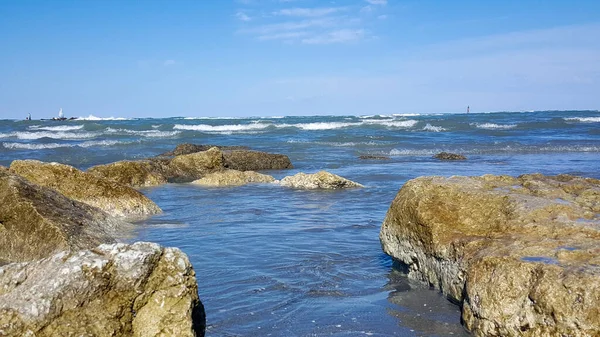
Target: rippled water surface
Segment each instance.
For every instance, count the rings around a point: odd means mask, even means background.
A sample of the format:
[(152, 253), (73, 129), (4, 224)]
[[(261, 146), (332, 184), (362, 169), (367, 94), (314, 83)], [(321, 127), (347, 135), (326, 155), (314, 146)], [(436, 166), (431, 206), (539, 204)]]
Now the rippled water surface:
[[(467, 336), (460, 324), (460, 311), (436, 291), (409, 280), (381, 249), (378, 237), (379, 229), (389, 205), (404, 181), (422, 175), (462, 175), (543, 173), (548, 174), (569, 173), (600, 178), (600, 112), (567, 112), (498, 113), (490, 114), (305, 117), (227, 119), (185, 118), (117, 120), (82, 120), (59, 122), (0, 121), (0, 164), (9, 165), (12, 160), (28, 158), (67, 163), (83, 169), (96, 164), (153, 156), (186, 142), (201, 144), (246, 145), (254, 149), (288, 154), (295, 166), (293, 170), (268, 172), (278, 179), (301, 171), (311, 173), (324, 169), (364, 184), (367, 188), (341, 191), (297, 191), (274, 185), (259, 185), (217, 189), (184, 184), (171, 184), (141, 190), (163, 209), (165, 213), (138, 223), (135, 240), (147, 240), (181, 248), (189, 255), (198, 276), (200, 296), (207, 310), (207, 336)], [(440, 162), (430, 157), (443, 150), (464, 153), (469, 159), (463, 162)], [(359, 160), (358, 155), (387, 155), (390, 160)]]

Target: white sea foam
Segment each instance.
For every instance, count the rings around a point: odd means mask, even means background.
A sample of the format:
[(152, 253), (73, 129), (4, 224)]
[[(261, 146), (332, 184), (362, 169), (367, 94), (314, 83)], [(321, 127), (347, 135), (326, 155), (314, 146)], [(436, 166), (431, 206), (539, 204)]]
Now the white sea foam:
[(36, 150), (51, 149), (60, 148), (81, 147), (86, 148), (91, 147), (110, 146), (122, 144), (127, 144), (130, 142), (122, 142), (110, 140), (105, 140), (101, 141), (87, 141), (79, 144), (53, 143), (42, 144), (26, 143), (16, 143), (6, 142), (2, 143), (3, 147), (10, 149), (21, 149)]
[(363, 145), (369, 146), (373, 146), (382, 145), (382, 143), (374, 142), (376, 141), (362, 142), (323, 142), (317, 141), (295, 140), (288, 140), (287, 143), (306, 144), (311, 144), (324, 145), (338, 147), (351, 147)]
[(585, 123), (595, 123), (600, 122), (600, 117), (572, 117), (568, 118), (562, 118), (566, 121), (573, 121)]
[(474, 125), (475, 127), (480, 129), (495, 130), (506, 130), (511, 129), (517, 127), (517, 124), (504, 124), (484, 123), (473, 123), (469, 125)]
[(418, 122), (417, 120), (405, 120), (403, 121), (369, 121), (365, 123), (370, 124), (379, 124), (387, 127), (394, 128), (411, 128), (415, 126)]
[(446, 131), (446, 129), (440, 126), (434, 126), (428, 123), (423, 129), (425, 131), (439, 132)]
[(145, 130), (137, 131), (139, 130), (119, 129), (108, 128), (104, 131), (107, 133), (114, 134), (120, 134), (135, 135), (144, 137), (157, 138), (166, 138), (175, 136), (181, 133), (181, 131), (171, 131), (149, 130)]
[(22, 132), (14, 132), (9, 135), (9, 137), (15, 137), (19, 139), (29, 140), (33, 140), (42, 138), (65, 139), (88, 139), (97, 137), (98, 135), (97, 133), (89, 132), (66, 132), (62, 131), (56, 132), (45, 131), (35, 132), (28, 132), (24, 131)]
[(57, 131), (71, 131), (83, 129), (84, 125), (71, 125), (51, 126), (47, 126), (37, 125), (35, 126), (30, 126), (29, 129), (32, 130), (36, 130)]
[(352, 123), (330, 122), (315, 122), (313, 123), (286, 124), (276, 125), (279, 127), (295, 127), (304, 130), (327, 130), (338, 129), (347, 127), (361, 125), (357, 123)]
[(110, 121), (127, 120), (131, 120), (130, 118), (116, 117), (98, 117), (90, 114), (88, 117), (78, 117), (77, 120), (96, 121)]
[(206, 132), (217, 132), (215, 133), (224, 132), (243, 132), (248, 131), (259, 130), (268, 128), (272, 124), (246, 124), (224, 125), (220, 125), (216, 126), (204, 124), (194, 125), (188, 125), (176, 124), (172, 129), (179, 130), (199, 131)]

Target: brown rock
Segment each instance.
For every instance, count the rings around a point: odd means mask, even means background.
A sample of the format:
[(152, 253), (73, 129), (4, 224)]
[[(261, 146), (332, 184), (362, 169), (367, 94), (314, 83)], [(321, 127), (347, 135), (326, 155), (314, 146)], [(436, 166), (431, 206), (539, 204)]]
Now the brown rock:
[(209, 174), (202, 178), (193, 182), (193, 184), (212, 187), (233, 186), (240, 186), (252, 183), (271, 183), (276, 180), (271, 176), (251, 171), (224, 170), (224, 171), (216, 172)]
[(130, 187), (113, 182), (79, 170), (71, 166), (57, 163), (46, 163), (34, 160), (14, 160), (10, 166), (10, 170), (35, 184), (53, 189), (72, 199), (97, 207), (114, 216), (125, 217), (139, 217), (161, 213), (160, 208), (153, 202), (138, 191)]
[(451, 153), (446, 152), (442, 152), (435, 155), (434, 158), (442, 160), (465, 160), (467, 159), (464, 155)]
[(126, 186), (137, 187), (142, 187), (155, 186), (167, 183), (167, 178), (162, 174), (159, 165), (152, 161), (148, 160), (143, 160), (139, 161), (121, 161), (109, 164), (95, 166), (88, 169), (87, 172), (96, 176), (110, 180)]
[(217, 148), (211, 148), (211, 150), (184, 155), (177, 156), (170, 161), (166, 166), (166, 170), (165, 174), (169, 182), (190, 182), (200, 178), (207, 174), (218, 171), (223, 170), (223, 153)]
[(279, 183), (283, 186), (300, 189), (338, 189), (362, 187), (365, 186), (349, 180), (337, 175), (325, 171), (321, 171), (314, 174), (299, 173), (293, 176), (289, 176), (282, 179)]
[(164, 248), (152, 243), (136, 243), (132, 245), (117, 244), (100, 246), (91, 250), (75, 252), (62, 252), (42, 260), (8, 265), (0, 268), (0, 335), (5, 336), (35, 336), (39, 337), (72, 336), (204, 336), (205, 313), (198, 298), (195, 273), (186, 255), (176, 248)]
[(223, 151), (230, 150), (247, 150), (249, 147), (241, 146), (229, 146), (207, 145), (201, 145), (186, 143), (177, 145), (175, 149), (171, 151), (166, 152), (159, 155), (156, 157), (170, 157), (182, 155), (190, 154), (198, 152), (206, 151), (214, 147), (216, 147)]
[(129, 225), (110, 216), (99, 209), (70, 199), (51, 189), (32, 184), (23, 178), (5, 171), (0, 170), (0, 264), (11, 262), (19, 262), (43, 258), (62, 250), (69, 249), (88, 249), (103, 243), (114, 242), (114, 234), (118, 231), (129, 227)]
[(390, 158), (386, 156), (367, 155), (361, 155), (360, 154), (359, 159), (364, 160), (390, 160)]
[(263, 152), (253, 151), (233, 150), (235, 151), (227, 151), (223, 153), (224, 161), (224, 166), (227, 168), (240, 171), (277, 170), (294, 168), (293, 167), (290, 160), (287, 156), (279, 154), (272, 154)]
[(409, 181), (401, 189), (392, 204), (382, 226), (380, 237), (384, 251), (407, 265), (410, 277), (424, 281), (438, 288), (452, 300), (461, 304), (464, 325), (478, 336), (600, 336), (600, 221), (595, 210), (600, 201), (600, 183), (596, 180), (565, 176), (549, 177), (538, 175), (528, 175), (517, 178), (504, 176), (462, 177), (423, 177)]

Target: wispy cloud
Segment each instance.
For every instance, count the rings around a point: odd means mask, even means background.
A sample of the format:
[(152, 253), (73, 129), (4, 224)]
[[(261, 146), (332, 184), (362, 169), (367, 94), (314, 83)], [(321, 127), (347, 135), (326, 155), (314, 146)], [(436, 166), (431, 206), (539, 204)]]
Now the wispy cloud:
[(165, 60), (163, 63), (164, 66), (171, 66), (176, 64), (176, 61), (171, 59), (167, 59), (169, 60)]
[[(240, 21), (244, 22), (244, 26), (237, 30), (237, 34), (244, 34), (260, 41), (280, 41), (286, 43), (308, 44), (315, 45), (353, 43), (373, 37), (367, 28), (369, 23), (386, 17), (382, 9), (377, 9), (373, 7), (388, 4), (383, 0), (368, 0), (369, 5), (365, 5), (363, 0), (354, 0), (355, 2), (346, 6), (306, 7), (289, 6), (285, 3), (300, 1), (301, 0), (273, 0), (260, 2), (256, 0), (251, 3), (256, 6), (249, 8), (239, 8), (235, 15)], [(364, 15), (367, 11), (377, 15)], [(250, 0), (237, 0), (238, 3)], [(251, 17), (248, 13), (253, 13)]]

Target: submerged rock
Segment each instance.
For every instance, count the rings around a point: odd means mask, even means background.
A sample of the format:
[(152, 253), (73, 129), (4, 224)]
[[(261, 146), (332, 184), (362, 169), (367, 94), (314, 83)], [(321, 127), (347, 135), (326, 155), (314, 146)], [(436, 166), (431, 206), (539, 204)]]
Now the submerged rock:
[(70, 199), (54, 190), (32, 184), (22, 177), (0, 170), (0, 264), (11, 262), (19, 262), (43, 258), (62, 250), (71, 249), (88, 249), (103, 243), (115, 242), (113, 238), (116, 232), (129, 227), (129, 225), (110, 216), (99, 209)]
[(193, 182), (193, 184), (216, 187), (223, 186), (239, 186), (254, 183), (273, 183), (275, 180), (272, 176), (258, 173), (257, 172), (249, 171), (226, 170), (209, 174), (202, 178)]
[(224, 165), (227, 168), (240, 171), (249, 171), (272, 170), (291, 169), (293, 166), (288, 156), (280, 154), (274, 154), (256, 151), (251, 151), (235, 150), (233, 151), (226, 151), (223, 153)]
[(120, 184), (132, 187), (144, 187), (155, 186), (167, 183), (167, 178), (161, 173), (159, 167), (156, 163), (149, 160), (142, 160), (138, 161), (121, 161), (109, 164), (95, 166), (88, 169), (87, 172), (96, 176), (110, 180)]
[(467, 159), (464, 155), (452, 153), (444, 152), (442, 152), (435, 155), (434, 158), (442, 160), (465, 160)]
[(289, 176), (282, 179), (279, 183), (283, 186), (300, 189), (339, 189), (360, 187), (364, 187), (363, 185), (349, 180), (337, 175), (325, 171), (321, 171), (314, 174), (299, 173), (293, 176)]
[(0, 267), (0, 335), (5, 336), (162, 336), (203, 336), (205, 324), (204, 310), (198, 298), (195, 273), (186, 255), (176, 248), (164, 248), (152, 243), (136, 243), (132, 245), (116, 244), (105, 244), (91, 250), (75, 252), (63, 252), (41, 260), (24, 263), (17, 263)]
[(390, 160), (391, 158), (386, 156), (370, 155), (361, 155), (360, 154), (359, 159), (364, 160)]
[(516, 178), (506, 176), (460, 177), (422, 177), (407, 182), (398, 193), (387, 214), (381, 229), (380, 238), (384, 251), (407, 265), (410, 277), (424, 281), (438, 288), (452, 300), (461, 304), (463, 321), (467, 329), (479, 336), (591, 336), (600, 335), (600, 221), (600, 181), (568, 176), (547, 177), (539, 175), (529, 175)]
[(153, 202), (141, 193), (133, 188), (113, 182), (79, 170), (71, 166), (57, 163), (46, 163), (35, 160), (14, 160), (10, 167), (11, 171), (38, 185), (54, 189), (72, 199), (97, 207), (114, 216), (125, 217), (140, 217), (160, 213), (161, 209)]
[(177, 145), (175, 149), (171, 151), (166, 152), (159, 155), (156, 157), (170, 157), (189, 154), (199, 152), (206, 151), (214, 147), (216, 147), (223, 151), (230, 150), (246, 150), (249, 148), (245, 146), (229, 146), (207, 145), (200, 145), (187, 143)]

